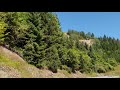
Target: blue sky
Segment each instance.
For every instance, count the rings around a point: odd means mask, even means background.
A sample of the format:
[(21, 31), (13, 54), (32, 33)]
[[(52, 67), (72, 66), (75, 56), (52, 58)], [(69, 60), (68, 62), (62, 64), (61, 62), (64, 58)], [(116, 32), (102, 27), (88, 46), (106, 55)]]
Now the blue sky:
[(95, 36), (103, 36), (105, 33), (105, 35), (113, 37), (118, 38), (120, 39), (120, 12), (56, 12), (57, 15), (59, 19), (61, 26), (62, 30), (65, 32), (69, 31), (67, 30), (69, 29), (73, 29), (78, 31), (91, 32), (95, 34)]

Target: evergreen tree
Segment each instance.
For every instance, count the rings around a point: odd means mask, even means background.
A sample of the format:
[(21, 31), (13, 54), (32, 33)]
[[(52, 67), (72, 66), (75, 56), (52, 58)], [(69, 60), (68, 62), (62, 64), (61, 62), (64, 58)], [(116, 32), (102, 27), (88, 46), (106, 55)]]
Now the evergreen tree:
[(91, 37), (94, 38), (94, 34), (92, 32)]
[(5, 12), (0, 12), (0, 44), (3, 44), (4, 42), (4, 31), (6, 30), (7, 26), (7, 24), (5, 22), (7, 13)]
[(10, 12), (8, 13), (7, 13), (5, 22), (7, 25), (7, 27), (5, 31), (4, 32), (4, 39), (5, 37), (4, 41), (6, 45), (7, 43), (9, 46), (9, 47), (13, 48), (17, 46), (17, 47), (21, 48), (22, 46), (22, 49), (25, 43), (25, 36), (24, 35), (26, 34), (24, 34), (27, 29), (29, 26), (27, 23), (27, 17), (28, 19), (27, 14), (28, 13), (14, 12)]
[[(56, 14), (51, 12), (0, 12), (0, 44), (4, 44), (11, 49), (11, 50), (16, 51), (29, 63), (34, 65), (39, 68), (46, 68), (51, 70), (56, 73), (58, 69), (63, 69), (68, 71), (69, 72), (73, 72), (77, 71), (90, 73), (91, 72), (95, 72), (102, 73), (113, 69), (116, 65), (120, 63), (120, 40), (114, 38), (108, 37), (105, 35), (102, 37), (96, 38), (93, 33), (88, 32), (86, 35), (83, 31), (79, 32), (74, 30), (68, 30), (67, 35), (64, 35), (64, 34), (61, 30), (59, 21)], [(94, 43), (90, 46), (86, 43), (80, 42), (80, 39), (84, 40), (87, 39), (92, 39)]]

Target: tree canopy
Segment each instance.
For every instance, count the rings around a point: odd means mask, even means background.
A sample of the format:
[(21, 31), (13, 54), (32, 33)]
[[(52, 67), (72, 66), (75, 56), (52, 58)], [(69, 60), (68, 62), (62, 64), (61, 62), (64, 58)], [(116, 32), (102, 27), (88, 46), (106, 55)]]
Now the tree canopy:
[[(56, 73), (58, 69), (63, 69), (69, 71), (67, 72), (72, 72), (79, 71), (83, 73), (87, 73), (94, 72), (103, 73), (110, 70), (113, 70), (116, 65), (120, 63), (120, 40), (114, 38), (108, 37), (105, 35), (102, 37), (96, 38), (94, 34), (90, 32), (86, 33), (83, 31), (68, 30), (66, 34), (62, 31), (60, 23), (58, 18), (56, 14), (51, 12), (0, 12), (0, 44), (4, 44), (5, 45), (10, 49), (16, 52), (20, 55), (29, 63), (34, 65), (39, 68), (46, 68), (51, 70)], [(80, 40), (93, 40), (93, 44), (89, 46), (87, 43), (80, 42)]]

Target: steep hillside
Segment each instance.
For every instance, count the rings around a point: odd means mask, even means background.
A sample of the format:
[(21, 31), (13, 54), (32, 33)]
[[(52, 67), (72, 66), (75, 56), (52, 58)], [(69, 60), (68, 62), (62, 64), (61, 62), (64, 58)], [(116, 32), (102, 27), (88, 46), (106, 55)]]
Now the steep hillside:
[[(102, 37), (96, 37), (93, 33), (89, 32), (74, 30), (75, 29), (70, 30), (70, 29), (65, 33), (63, 34), (61, 26), (58, 18), (56, 14), (52, 12), (0, 12), (0, 23), (2, 27), (0, 27), (0, 44), (5, 46), (6, 48), (1, 46), (0, 49), (0, 57), (1, 77), (82, 77), (86, 74), (97, 73), (100, 73), (99, 74), (114, 70), (116, 66), (120, 64), (120, 40), (105, 35)], [(7, 48), (11, 50), (5, 49)], [(17, 55), (16, 53), (12, 52), (17, 52)], [(81, 73), (85, 73), (85, 74), (81, 74)], [(68, 74), (71, 73), (73, 74)]]
[(13, 52), (9, 50), (2, 46), (0, 46), (0, 78), (70, 78), (68, 77), (77, 78), (82, 78), (86, 77), (85, 75), (80, 73), (81, 72), (76, 72), (76, 74), (70, 74), (66, 71), (62, 70), (58, 70), (58, 73), (54, 73), (48, 70), (41, 70), (32, 65), (29, 64), (20, 57), (20, 56)]
[(37, 77), (35, 78), (39, 77), (39, 69), (38, 69), (35, 67), (31, 65), (30, 65), (26, 62), (20, 57), (15, 53), (10, 51), (10, 50), (7, 49), (1, 46), (0, 47), (0, 78), (22, 78)]

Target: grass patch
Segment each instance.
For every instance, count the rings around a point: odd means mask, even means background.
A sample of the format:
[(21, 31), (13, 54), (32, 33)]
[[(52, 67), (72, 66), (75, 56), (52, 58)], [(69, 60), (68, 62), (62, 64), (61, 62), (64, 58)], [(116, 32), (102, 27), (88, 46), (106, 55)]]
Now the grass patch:
[(0, 64), (8, 66), (18, 70), (18, 72), (22, 73), (21, 74), (22, 79), (23, 78), (32, 77), (31, 73), (25, 69), (26, 64), (25, 66), (26, 63), (24, 63), (16, 61), (11, 60), (3, 55), (0, 54)]

